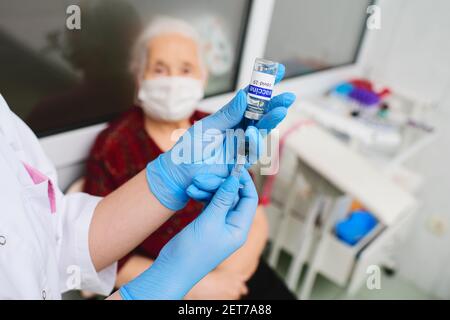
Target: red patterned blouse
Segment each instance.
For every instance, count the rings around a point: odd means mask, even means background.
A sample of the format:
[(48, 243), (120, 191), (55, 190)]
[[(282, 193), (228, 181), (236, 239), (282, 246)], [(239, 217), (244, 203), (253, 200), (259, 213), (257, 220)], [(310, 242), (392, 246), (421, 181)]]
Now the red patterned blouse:
[[(144, 126), (144, 115), (141, 108), (134, 106), (123, 114), (116, 120), (110, 123), (107, 128), (100, 133), (95, 142), (87, 162), (86, 179), (84, 191), (93, 195), (106, 196), (145, 168), (147, 164), (163, 152), (147, 133)], [(197, 217), (203, 207), (202, 203), (190, 200), (185, 208), (177, 212), (130, 254), (119, 262), (119, 269), (132, 254), (138, 254), (154, 259), (165, 244), (188, 224)], [(196, 111), (191, 118), (191, 124), (207, 115)]]

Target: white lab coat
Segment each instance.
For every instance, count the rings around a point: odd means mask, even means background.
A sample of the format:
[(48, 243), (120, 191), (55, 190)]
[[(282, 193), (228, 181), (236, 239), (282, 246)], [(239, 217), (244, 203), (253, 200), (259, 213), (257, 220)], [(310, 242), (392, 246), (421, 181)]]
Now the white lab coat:
[[(104, 294), (111, 292), (114, 284), (116, 272), (116, 263), (100, 272), (96, 272), (89, 254), (88, 241), (88, 230), (95, 207), (101, 198), (79, 193), (65, 196), (57, 187), (57, 178), (55, 169), (44, 153), (35, 134), (8, 107), (0, 94), (0, 299), (60, 299), (62, 293), (76, 287)], [(51, 212), (48, 193), (48, 182), (34, 183), (23, 163), (27, 163), (49, 177), (54, 187), (56, 204), (56, 212)]]

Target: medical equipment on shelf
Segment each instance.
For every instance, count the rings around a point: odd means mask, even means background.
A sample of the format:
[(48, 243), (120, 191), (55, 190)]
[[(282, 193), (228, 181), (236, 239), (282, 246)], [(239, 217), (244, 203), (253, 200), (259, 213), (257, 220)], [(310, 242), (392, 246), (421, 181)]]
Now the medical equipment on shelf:
[(347, 111), (351, 117), (360, 119), (370, 125), (375, 125), (382, 129), (385, 127), (396, 128), (408, 126), (428, 132), (432, 132), (434, 128), (418, 119), (412, 118), (404, 108), (399, 107), (399, 100), (408, 100), (403, 97), (399, 97), (398, 93), (393, 93), (388, 87), (384, 88), (378, 91), (375, 91), (373, 83), (365, 79), (355, 79), (338, 84), (331, 89), (329, 96), (337, 97), (345, 104), (347, 104)]
[(334, 85), (326, 94), (307, 100), (302, 106), (302, 110), (318, 124), (326, 128), (343, 141), (377, 161), (384, 161), (402, 154), (419, 140), (433, 135), (434, 127), (426, 123), (426, 115), (427, 105), (412, 100), (397, 90), (392, 90), (385, 87), (376, 88), (371, 81), (364, 79), (354, 79)]
[(365, 210), (358, 210), (350, 213), (349, 216), (337, 222), (335, 228), (335, 232), (338, 238), (348, 244), (352, 246), (356, 244), (364, 237), (377, 225), (377, 221), (375, 217), (369, 212)]
[(353, 110), (351, 106), (344, 101), (328, 96), (318, 98), (313, 100), (303, 101), (302, 110), (306, 114), (319, 124), (336, 134), (344, 140), (351, 142), (356, 142), (361, 145), (374, 148), (388, 152), (395, 151), (402, 142), (402, 135), (397, 126), (383, 119), (375, 117), (372, 115)]
[(348, 82), (341, 83), (331, 90), (331, 93), (335, 93), (339, 95), (345, 96), (358, 103), (362, 107), (370, 107), (379, 105), (385, 98), (391, 94), (391, 90), (387, 88), (383, 88), (380, 92), (376, 92), (373, 88), (373, 84), (369, 80), (363, 79), (355, 79)]

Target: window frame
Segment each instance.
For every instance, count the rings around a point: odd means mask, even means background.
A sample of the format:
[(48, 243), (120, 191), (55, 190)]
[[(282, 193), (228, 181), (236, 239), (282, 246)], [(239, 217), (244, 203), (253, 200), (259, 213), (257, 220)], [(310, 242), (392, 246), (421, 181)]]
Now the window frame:
[[(246, 36), (249, 40), (246, 46), (246, 51), (243, 57), (245, 60), (241, 62), (241, 72), (238, 83), (239, 83), (239, 87), (245, 86), (248, 76), (244, 71), (252, 70), (255, 57), (263, 57), (265, 52), (269, 35), (269, 31), (272, 20), (275, 5), (278, 0), (269, 0), (265, 1), (257, 0), (253, 0), (254, 5), (257, 9), (253, 10), (249, 22), (251, 25), (247, 28), (254, 33)], [(292, 75), (283, 79), (284, 81), (308, 76), (318, 73), (340, 68), (357, 64), (364, 55), (364, 49), (367, 42), (368, 35), (367, 28), (363, 28), (366, 22), (364, 18), (364, 23), (360, 32), (356, 49), (350, 62), (340, 64), (299, 74)], [(266, 20), (266, 28), (261, 30), (261, 23), (258, 22)], [(373, 5), (379, 2), (376, 0), (369, 0), (368, 6)], [(252, 31), (258, 27), (258, 32)]]
[[(241, 25), (239, 34), (242, 35), (239, 38), (235, 52), (233, 52), (236, 56), (232, 78), (229, 88), (223, 90), (215, 93), (206, 95), (205, 100), (219, 96), (225, 95), (235, 90), (236, 87), (239, 80), (241, 65), (240, 61), (241, 61), (244, 51), (248, 32), (247, 31), (249, 25), (249, 21), (253, 6), (255, 0), (245, 0), (246, 4), (245, 5), (244, 12), (242, 12)], [(46, 130), (42, 130), (35, 133), (38, 138), (42, 139), (64, 133), (71, 132), (88, 127), (90, 127), (109, 122), (122, 113), (123, 111), (113, 112), (100, 115), (100, 116), (90, 118), (80, 122), (66, 125), (60, 128), (54, 128)]]

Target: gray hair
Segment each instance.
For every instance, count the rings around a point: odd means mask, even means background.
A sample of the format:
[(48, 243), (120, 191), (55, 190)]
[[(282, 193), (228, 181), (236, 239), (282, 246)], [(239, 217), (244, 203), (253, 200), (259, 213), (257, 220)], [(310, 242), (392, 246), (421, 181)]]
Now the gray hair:
[(203, 58), (201, 42), (200, 37), (195, 29), (188, 23), (180, 19), (162, 16), (158, 16), (146, 27), (144, 29), (138, 38), (133, 48), (130, 63), (130, 70), (138, 79), (142, 79), (144, 75), (148, 60), (148, 46), (151, 40), (156, 37), (165, 34), (179, 34), (193, 40), (197, 45), (202, 73), (206, 73), (206, 67)]

